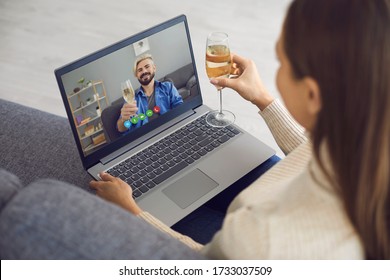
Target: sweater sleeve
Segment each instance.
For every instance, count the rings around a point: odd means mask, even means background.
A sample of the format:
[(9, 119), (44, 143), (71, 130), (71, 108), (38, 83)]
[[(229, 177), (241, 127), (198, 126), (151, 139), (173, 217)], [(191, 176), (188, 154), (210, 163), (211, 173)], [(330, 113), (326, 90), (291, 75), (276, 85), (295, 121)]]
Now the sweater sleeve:
[(199, 243), (198, 243), (189, 237), (181, 234), (173, 230), (148, 212), (142, 212), (137, 216), (140, 218), (144, 220), (159, 230), (182, 242), (188, 246), (192, 249), (198, 251), (202, 249), (203, 245)]
[(281, 104), (279, 100), (276, 99), (262, 111), (258, 112), (264, 119), (271, 131), (278, 145), (285, 154), (289, 153), (301, 144), (307, 141), (304, 128), (297, 123), (290, 114), (285, 107)]

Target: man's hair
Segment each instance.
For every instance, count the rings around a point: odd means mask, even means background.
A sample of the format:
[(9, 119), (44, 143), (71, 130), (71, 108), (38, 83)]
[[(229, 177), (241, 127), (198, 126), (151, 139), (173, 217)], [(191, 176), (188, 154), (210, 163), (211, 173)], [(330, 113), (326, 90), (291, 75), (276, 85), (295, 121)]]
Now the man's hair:
[(152, 60), (153, 63), (153, 58), (151, 54), (144, 54), (138, 57), (137, 58), (134, 64), (133, 70), (134, 74), (135, 75), (136, 75), (137, 67), (140, 62), (146, 59), (148, 59)]

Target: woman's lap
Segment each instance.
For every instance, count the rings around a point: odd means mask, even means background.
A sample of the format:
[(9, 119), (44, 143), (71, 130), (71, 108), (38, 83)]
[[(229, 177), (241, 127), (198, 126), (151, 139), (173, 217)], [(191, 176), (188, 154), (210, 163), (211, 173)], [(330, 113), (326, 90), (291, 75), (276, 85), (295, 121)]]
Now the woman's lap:
[(194, 239), (196, 241), (203, 244), (207, 244), (221, 227), (228, 207), (234, 198), (242, 191), (280, 160), (278, 156), (274, 156), (259, 166), (225, 190), (174, 225), (171, 228)]

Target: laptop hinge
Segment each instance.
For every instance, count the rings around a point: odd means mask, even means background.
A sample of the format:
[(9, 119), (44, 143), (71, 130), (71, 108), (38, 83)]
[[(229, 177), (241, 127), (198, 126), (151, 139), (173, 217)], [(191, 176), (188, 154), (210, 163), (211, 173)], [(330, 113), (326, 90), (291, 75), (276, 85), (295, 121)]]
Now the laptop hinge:
[(186, 112), (179, 116), (155, 129), (139, 139), (137, 139), (126, 145), (116, 151), (105, 157), (100, 160), (100, 162), (104, 165), (117, 158), (127, 152), (142, 144), (147, 141), (164, 131), (193, 115), (197, 112), (193, 110)]

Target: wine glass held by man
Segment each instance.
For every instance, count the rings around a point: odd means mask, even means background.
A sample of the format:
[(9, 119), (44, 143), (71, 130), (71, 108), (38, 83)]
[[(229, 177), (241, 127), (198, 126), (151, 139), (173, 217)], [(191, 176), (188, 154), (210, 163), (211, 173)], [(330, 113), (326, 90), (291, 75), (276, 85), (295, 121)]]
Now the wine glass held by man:
[(122, 115), (121, 117), (125, 120), (123, 123), (124, 127), (128, 128), (131, 126), (132, 118), (136, 118), (136, 111), (138, 110), (137, 105), (135, 99), (135, 93), (132, 85), (129, 79), (121, 83), (121, 88), (123, 97), (126, 102), (122, 109)]
[[(288, 10), (276, 48), (280, 66), (277, 72), (276, 84), (287, 109), (278, 100), (273, 98), (260, 80), (255, 64), (250, 60), (238, 55), (233, 55), (233, 62), (239, 75), (236, 79), (211, 79), (214, 86), (231, 88), (260, 109), (259, 114), (263, 117), (286, 157), (239, 194), (230, 205), (222, 227), (208, 245), (196, 247), (209, 258), (252, 259), (390, 259), (390, 54), (390, 0), (293, 0)], [(178, 234), (137, 208), (130, 194), (124, 203), (120, 193), (113, 185), (110, 176), (106, 181), (92, 182), (91, 186), (106, 197), (176, 238)], [(188, 240), (179, 239), (190, 245)]]

